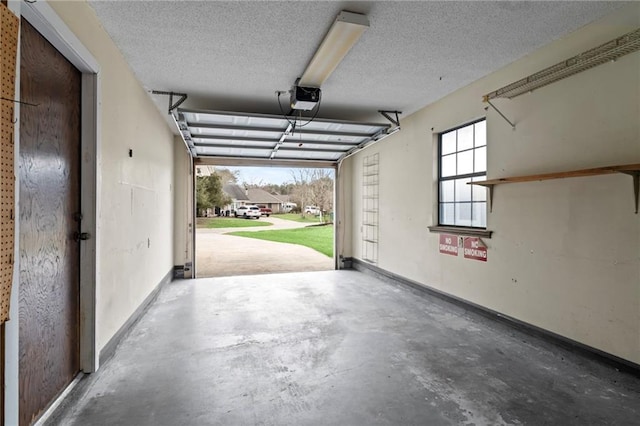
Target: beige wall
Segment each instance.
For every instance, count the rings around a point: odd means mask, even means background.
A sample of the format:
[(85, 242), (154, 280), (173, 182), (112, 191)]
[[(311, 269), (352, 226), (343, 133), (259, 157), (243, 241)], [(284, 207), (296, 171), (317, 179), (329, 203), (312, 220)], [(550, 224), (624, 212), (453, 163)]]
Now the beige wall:
[[(100, 64), (101, 102), (100, 108), (101, 132), (98, 172), (101, 209), (98, 213), (98, 232), (100, 236), (97, 300), (98, 348), (102, 348), (173, 267), (173, 225), (174, 139), (169, 127), (135, 77), (121, 54), (103, 29), (93, 11), (85, 2), (51, 2), (51, 6)], [(129, 149), (133, 149), (133, 157), (129, 158)]]
[(364, 156), (380, 152), (380, 222), (379, 267), (634, 362), (640, 364), (640, 215), (634, 214), (631, 177), (622, 174), (503, 185), (495, 188), (493, 212), (488, 214), (488, 229), (494, 231), (492, 239), (484, 239), (489, 249), (487, 263), (438, 254), (438, 234), (428, 232), (428, 226), (437, 224), (436, 146), (438, 132), (487, 116), (489, 178), (569, 170), (617, 164), (640, 163), (640, 51), (511, 100), (495, 100), (495, 104), (518, 126), (515, 131), (481, 100), (484, 94), (640, 27), (640, 4), (636, 3), (594, 24), (589, 25), (403, 119), (402, 131), (345, 161), (352, 181), (351, 217), (343, 217), (352, 224), (351, 254), (361, 259), (362, 163)]

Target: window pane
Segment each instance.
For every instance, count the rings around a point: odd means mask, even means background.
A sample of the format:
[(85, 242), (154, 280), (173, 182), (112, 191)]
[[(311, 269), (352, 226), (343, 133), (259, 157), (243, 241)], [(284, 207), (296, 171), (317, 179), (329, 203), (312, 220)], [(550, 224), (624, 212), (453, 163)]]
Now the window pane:
[(473, 125), (469, 125), (471, 126), (464, 127), (457, 130), (458, 134), (458, 143), (457, 150), (460, 151), (467, 149), (473, 148), (474, 144), (473, 140), (474, 136)]
[[(478, 185), (472, 185), (472, 197), (473, 201), (486, 201), (486, 195), (487, 191), (486, 187)], [(486, 174), (485, 176), (481, 176), (473, 178), (472, 181), (479, 181), (486, 180)]]
[(459, 226), (472, 226), (471, 215), (471, 209), (472, 203), (456, 203), (455, 214), (455, 224)]
[(454, 131), (452, 132), (446, 133), (442, 135), (442, 139), (441, 154), (444, 155), (452, 153), (456, 151), (456, 132)]
[(450, 180), (448, 181), (442, 181), (440, 189), (440, 201), (445, 202), (451, 202), (455, 201), (454, 194), (455, 180)]
[(475, 147), (487, 145), (486, 144), (486, 121), (483, 121), (479, 122), (474, 125), (475, 129)]
[[(439, 224), (446, 225), (486, 228), (487, 204), (487, 190), (484, 186), (468, 185), (471, 181), (479, 181), (486, 180), (487, 160), (487, 149), (486, 120), (484, 120), (440, 135), (440, 163), (441, 167), (439, 187)], [(461, 178), (462, 175), (481, 174), (472, 178)]]
[(473, 161), (473, 150), (469, 150), (471, 151), (466, 151), (458, 154), (458, 161), (457, 174), (461, 175), (462, 174), (468, 174), (473, 173), (474, 164)]
[(442, 157), (442, 170), (441, 175), (442, 177), (453, 176), (456, 174), (456, 153), (451, 155), (445, 156)]
[(477, 203), (472, 203), (473, 208), (472, 215), (472, 226), (477, 227), (486, 227), (486, 208), (487, 210), (486, 202), (481, 202)]
[(471, 196), (472, 190), (471, 185), (466, 184), (471, 180), (467, 178), (465, 179), (459, 179), (455, 180), (455, 202), (471, 202)]
[(475, 149), (474, 162), (474, 172), (486, 172), (486, 147), (482, 147), (482, 148)]
[(441, 203), (440, 206), (440, 224), (445, 225), (455, 225), (454, 214), (454, 208), (455, 204), (451, 203)]

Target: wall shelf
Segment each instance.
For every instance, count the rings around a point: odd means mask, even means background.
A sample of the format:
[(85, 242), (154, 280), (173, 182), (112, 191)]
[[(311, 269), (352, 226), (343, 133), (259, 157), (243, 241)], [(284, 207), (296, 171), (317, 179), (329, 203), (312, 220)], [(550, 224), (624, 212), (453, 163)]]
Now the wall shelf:
[(551, 173), (501, 178), (470, 182), (467, 184), (474, 185), (478, 185), (487, 187), (489, 191), (489, 205), (490, 211), (492, 211), (493, 199), (493, 189), (495, 185), (511, 183), (527, 182), (576, 177), (581, 177), (620, 173), (630, 175), (633, 180), (633, 186), (635, 206), (635, 213), (638, 213), (640, 185), (640, 164), (629, 164), (627, 165), (621, 165), (609, 166), (587, 169)]
[(534, 90), (608, 62), (613, 62), (618, 58), (636, 51), (640, 49), (640, 28), (635, 30), (608, 42), (570, 58), (490, 93), (484, 96), (484, 101), (488, 102), (495, 98), (507, 98), (511, 99), (522, 94), (530, 92)]

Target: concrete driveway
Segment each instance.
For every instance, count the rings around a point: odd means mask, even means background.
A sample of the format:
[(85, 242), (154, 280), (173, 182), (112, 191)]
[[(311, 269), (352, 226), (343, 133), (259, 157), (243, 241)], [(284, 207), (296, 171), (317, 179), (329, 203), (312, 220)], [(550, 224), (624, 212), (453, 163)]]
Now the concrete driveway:
[(334, 269), (334, 260), (310, 248), (299, 245), (266, 241), (238, 236), (224, 235), (229, 232), (240, 231), (257, 231), (300, 228), (307, 226), (307, 224), (270, 217), (264, 217), (258, 220), (274, 224), (267, 227), (225, 228), (212, 229), (198, 228), (196, 232), (196, 274), (198, 278), (290, 272), (317, 271), (330, 270)]

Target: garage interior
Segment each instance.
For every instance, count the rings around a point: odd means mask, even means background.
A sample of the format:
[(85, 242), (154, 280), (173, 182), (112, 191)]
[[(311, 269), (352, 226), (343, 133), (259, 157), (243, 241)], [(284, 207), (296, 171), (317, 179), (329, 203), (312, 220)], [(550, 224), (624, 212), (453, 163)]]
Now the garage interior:
[[(284, 2), (28, 1), (2, 1), (2, 231), (2, 424), (319, 424), (634, 424), (640, 412), (640, 53), (640, 4), (633, 2)], [(335, 271), (195, 279), (193, 170), (198, 164), (335, 168)]]

